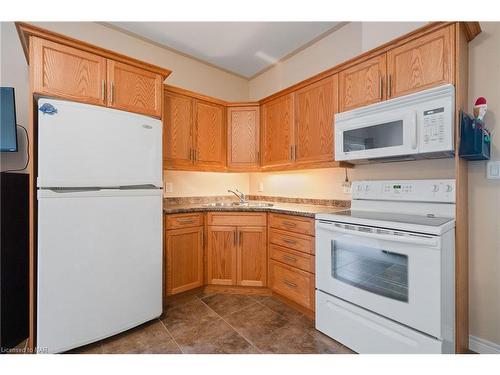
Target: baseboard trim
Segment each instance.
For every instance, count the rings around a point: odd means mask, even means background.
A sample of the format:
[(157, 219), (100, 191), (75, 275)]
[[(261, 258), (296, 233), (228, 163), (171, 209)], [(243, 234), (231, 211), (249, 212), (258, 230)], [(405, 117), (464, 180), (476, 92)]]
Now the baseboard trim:
[(469, 335), (469, 349), (474, 352), (481, 354), (500, 354), (500, 345), (484, 339), (471, 335)]

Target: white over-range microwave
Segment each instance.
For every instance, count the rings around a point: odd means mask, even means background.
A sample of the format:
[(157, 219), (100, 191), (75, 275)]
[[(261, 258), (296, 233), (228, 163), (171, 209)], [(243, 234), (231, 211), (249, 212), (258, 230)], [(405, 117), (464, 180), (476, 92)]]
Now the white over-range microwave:
[(401, 97), (374, 104), (335, 115), (335, 160), (340, 161), (348, 161), (352, 163), (360, 163), (449, 157), (453, 155), (454, 141), (455, 86), (448, 84)]

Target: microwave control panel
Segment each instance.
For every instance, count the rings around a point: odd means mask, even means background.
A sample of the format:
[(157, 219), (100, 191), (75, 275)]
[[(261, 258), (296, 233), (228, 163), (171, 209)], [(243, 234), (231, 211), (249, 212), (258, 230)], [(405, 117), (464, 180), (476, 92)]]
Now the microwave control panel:
[(431, 144), (442, 144), (445, 140), (445, 124), (444, 107), (442, 107), (429, 110), (423, 111), (423, 143), (425, 146)]

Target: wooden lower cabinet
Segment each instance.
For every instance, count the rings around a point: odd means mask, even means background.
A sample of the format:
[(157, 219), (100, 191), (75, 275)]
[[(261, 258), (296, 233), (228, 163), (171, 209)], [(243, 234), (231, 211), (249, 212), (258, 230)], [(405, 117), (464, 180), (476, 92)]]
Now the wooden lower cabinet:
[[(207, 249), (207, 283), (215, 285), (232, 285), (262, 287), (267, 285), (267, 230), (266, 226), (267, 220), (265, 213), (252, 213), (232, 214), (223, 213), (209, 213), (207, 218), (208, 226), (207, 234), (208, 238)], [(224, 222), (230, 218), (233, 223), (241, 224), (237, 226), (225, 225), (210, 225), (210, 223)], [(262, 223), (256, 226), (255, 223)]]
[(310, 311), (315, 311), (315, 236), (314, 218), (270, 213), (269, 218), (269, 286), (274, 292), (303, 307)]
[(167, 229), (165, 237), (165, 295), (171, 295), (179, 293), (202, 286), (203, 284), (203, 226), (185, 228), (168, 230)]
[(281, 263), (272, 260), (269, 262), (270, 284), (270, 288), (287, 298), (311, 310), (314, 310), (314, 279), (315, 275)]

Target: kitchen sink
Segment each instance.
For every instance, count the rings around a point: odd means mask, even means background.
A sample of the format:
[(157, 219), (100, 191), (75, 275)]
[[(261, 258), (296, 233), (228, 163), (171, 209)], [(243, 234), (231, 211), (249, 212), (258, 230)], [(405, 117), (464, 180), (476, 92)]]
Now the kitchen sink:
[(224, 208), (225, 207), (241, 207), (258, 208), (273, 207), (274, 203), (264, 202), (211, 202), (213, 203), (208, 203), (201, 205), (204, 207)]

